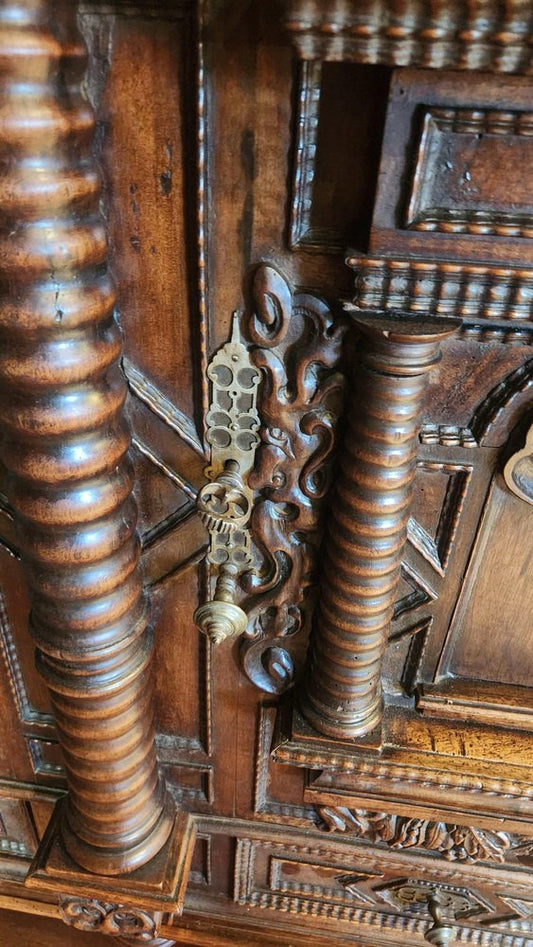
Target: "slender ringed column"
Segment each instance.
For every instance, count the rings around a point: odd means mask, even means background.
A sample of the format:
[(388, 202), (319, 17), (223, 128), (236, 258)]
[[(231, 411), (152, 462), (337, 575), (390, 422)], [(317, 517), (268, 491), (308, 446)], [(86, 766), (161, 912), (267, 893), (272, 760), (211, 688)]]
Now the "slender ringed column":
[(369, 316), (358, 315), (355, 321), (363, 336), (347, 410), (347, 433), (340, 451), (340, 467), (336, 480), (322, 562), (322, 576), (315, 622), (300, 701), (303, 714), (317, 732), (340, 739), (352, 739), (369, 733), (380, 723), (382, 712), (381, 671), (399, 579), (416, 466), (417, 442), (429, 371), (439, 359), (440, 342), (455, 332), (458, 325), (454, 320), (377, 312)]

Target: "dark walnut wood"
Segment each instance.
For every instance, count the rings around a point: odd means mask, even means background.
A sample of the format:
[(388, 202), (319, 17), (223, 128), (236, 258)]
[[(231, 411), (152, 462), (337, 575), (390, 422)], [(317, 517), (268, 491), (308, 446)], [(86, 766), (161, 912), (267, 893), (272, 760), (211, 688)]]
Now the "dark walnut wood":
[[(73, 5), (90, 54), (84, 87), (96, 115), (95, 158), (101, 168), (110, 270), (116, 279), (128, 388), (124, 409), (129, 417), (145, 581), (153, 604), (156, 742), (165, 783), (199, 832), (188, 874), (187, 822), (148, 863), (124, 876), (97, 875), (79, 868), (61, 843), (62, 808), (53, 805), (66, 789), (61, 717), (73, 698), (57, 694), (52, 707), (44, 679), (35, 671), (20, 541), (0, 466), (0, 692), (0, 905), (50, 915), (31, 924), (0, 919), (1, 945), (99, 942), (137, 937), (209, 947), (261, 944), (422, 946), (432, 920), (423, 905), (402, 901), (402, 889), (462, 888), (468, 914), (457, 921), (456, 941), (481, 947), (524, 947), (533, 937), (533, 719), (531, 626), (531, 506), (506, 486), (503, 470), (514, 458), (518, 483), (529, 481), (526, 441), (532, 418), (531, 99), (531, 3), (494, 0), (411, 2), (360, 0), (257, 3), (244, 0), (83, 0)], [(380, 309), (463, 318), (463, 328), (441, 345), (442, 359), (425, 377), (412, 495), (387, 646), (373, 666), (385, 697), (381, 727), (363, 736), (339, 739), (318, 733), (281, 692), (301, 672), (321, 567), (321, 525), (331, 498), (328, 475), (340, 390), (328, 388), (336, 374), (344, 303), (349, 299), (372, 320)], [(249, 609), (251, 637), (214, 647), (193, 628), (193, 612), (210, 595), (205, 530), (194, 508), (205, 481), (205, 418), (209, 400), (207, 365), (229, 338), (235, 309), (250, 353), (261, 365), (262, 438), (254, 467), (256, 569), (238, 598)], [(50, 353), (48, 388), (31, 360), (27, 385), (10, 375), (3, 387), (3, 414), (21, 413), (27, 391), (57, 406), (78, 345), (80, 390), (102, 400), (105, 434), (93, 452), (91, 402), (74, 411), (68, 432), (58, 412), (55, 437), (25, 430), (23, 444), (47, 444), (46, 457), (31, 468), (53, 495), (50, 456), (71, 464), (64, 496), (94, 481), (89, 462), (113, 480), (113, 458), (124, 472), (116, 437), (128, 441), (118, 406), (124, 390), (107, 386), (99, 357), (117, 358), (119, 345), (108, 308), (109, 349), (99, 326), (101, 266), (55, 266), (62, 322), (56, 326), (54, 301), (35, 308), (31, 344)], [(47, 593), (35, 599), (47, 634), (43, 663), (50, 675), (61, 647), (77, 682), (81, 662), (72, 642), (93, 642), (92, 624), (71, 633), (71, 618), (102, 602), (136, 600), (126, 553), (118, 580), (118, 548), (131, 542), (118, 525), (120, 538), (88, 579), (88, 560), (47, 570)], [(48, 58), (42, 74), (59, 95), (66, 118), (46, 168), (78, 171), (61, 211), (54, 197), (46, 214), (41, 191), (20, 212), (4, 186), (3, 246), (34, 232), (37, 217), (55, 263), (52, 237), (67, 220), (68, 242), (84, 218), (93, 234), (96, 183), (81, 197), (93, 119), (71, 134), (68, 102), (77, 81), (61, 83), (55, 60)], [(47, 31), (43, 5), (3, 4), (1, 18), (15, 59), (3, 62), (0, 131), (4, 177), (35, 188), (46, 169), (14, 140), (12, 75), (19, 75), (25, 14), (39, 16), (34, 62)], [(28, 299), (45, 299), (46, 278), (34, 277), (32, 255), (3, 286), (14, 319), (1, 339), (4, 364), (18, 362)], [(32, 526), (31, 580), (77, 529), (80, 556), (105, 519), (81, 521), (78, 505), (66, 501), (64, 526)], [(388, 457), (388, 443), (374, 438), (375, 413), (352, 394), (335, 449), (342, 468), (355, 466), (341, 439), (350, 415), (360, 431), (369, 416), (371, 456)], [(55, 47), (70, 51), (61, 4), (53, 4)], [(41, 111), (25, 112), (30, 143), (47, 139)], [(84, 576), (88, 599), (74, 582), (61, 596), (49, 583), (65, 576)], [(17, 99), (28, 111), (40, 88), (25, 77)], [(13, 472), (23, 503), (35, 502), (28, 474)], [(353, 507), (346, 502), (334, 520), (352, 526)], [(7, 459), (22, 464), (10, 427)], [(105, 784), (110, 827), (114, 821), (111, 777)], [(294, 45), (305, 55), (347, 59), (294, 61)], [(188, 881), (185, 910), (171, 917)], [(89, 681), (102, 678), (85, 653)], [(101, 754), (116, 739), (107, 728)]]
[(258, 406), (261, 419), (261, 441), (249, 483), (255, 494), (251, 533), (256, 555), (255, 568), (243, 577), (248, 627), (241, 643), (241, 657), (246, 675), (260, 688), (271, 693), (283, 693), (302, 673), (314, 599), (315, 582), (326, 500), (330, 486), (337, 421), (342, 408), (345, 379), (340, 367), (342, 341), (347, 325), (324, 300), (306, 292), (292, 293), (286, 280), (273, 266), (261, 265), (253, 272), (246, 326), (253, 362), (261, 372)]
[(382, 662), (396, 598), (416, 466), (417, 441), (428, 378), (427, 374), (439, 359), (439, 344), (453, 333), (459, 324), (438, 318), (423, 320), (400, 313), (376, 313), (355, 319), (363, 338), (347, 411), (348, 427), (342, 449), (330, 511), (329, 528), (323, 552), (322, 571), (315, 626), (300, 702), (305, 717), (319, 733), (343, 739), (364, 735), (379, 725), (382, 712), (381, 674)]
[(129, 872), (151, 859), (166, 842), (174, 822), (174, 807), (159, 776), (155, 751), (151, 663), (152, 641), (142, 589), (131, 463), (128, 458), (130, 435), (123, 413), (126, 385), (120, 370), (121, 336), (114, 318), (115, 290), (106, 266), (106, 232), (99, 214), (100, 182), (90, 153), (95, 121), (81, 91), (87, 55), (76, 31), (73, 5), (20, 0), (4, 4), (0, 13), (0, 65), (2, 80), (2, 118), (0, 199), (2, 304), (0, 310), (2, 461), (7, 471), (6, 490), (16, 520), (18, 540), (32, 596), (31, 629), (37, 644), (37, 665), (49, 688), (67, 774), (68, 794), (61, 830), (64, 846), (76, 864), (101, 875)]
[(384, 63), (395, 66), (415, 65), (427, 68), (474, 70), (528, 74), (532, 71), (531, 52), (529, 38), (533, 29), (533, 12), (519, 0), (476, 0), (472, 3), (462, 0), (445, 0), (437, 5), (410, 0), (390, 0), (384, 4), (377, 0), (354, 0), (339, 5), (335, 0), (290, 0), (286, 5), (285, 25), (300, 56), (306, 59), (347, 60), (359, 63)]

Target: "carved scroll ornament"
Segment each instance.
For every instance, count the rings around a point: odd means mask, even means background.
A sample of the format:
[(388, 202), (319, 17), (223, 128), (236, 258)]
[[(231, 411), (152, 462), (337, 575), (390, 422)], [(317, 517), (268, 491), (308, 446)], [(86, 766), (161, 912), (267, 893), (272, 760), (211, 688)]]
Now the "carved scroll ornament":
[(293, 295), (283, 275), (265, 263), (253, 272), (249, 304), (243, 320), (243, 343), (236, 318), (231, 341), (216, 354), (207, 372), (212, 383), (212, 403), (206, 419), (207, 438), (211, 446), (211, 463), (206, 472), (212, 479), (199, 494), (198, 509), (210, 533), (211, 546), (208, 558), (217, 576), (214, 600), (200, 606), (195, 615), (196, 623), (215, 641), (243, 632), (241, 655), (245, 673), (260, 689), (279, 694), (292, 684), (303, 663), (311, 604), (311, 590), (321, 530), (322, 505), (328, 489), (330, 463), (345, 380), (338, 368), (346, 323), (341, 313), (336, 322), (326, 302), (305, 292)]
[(82, 931), (99, 933), (126, 937), (137, 943), (153, 943), (157, 932), (158, 922), (161, 918), (142, 910), (106, 902), (101, 902), (94, 899), (78, 898), (63, 896), (59, 902), (61, 917), (68, 925)]
[(335, 315), (325, 301), (309, 293), (292, 293), (284, 277), (275, 268), (262, 264), (253, 275), (245, 332), (252, 343), (251, 356), (262, 377), (259, 400), (261, 440), (249, 482), (256, 496), (250, 529), (258, 568), (244, 576), (243, 586), (247, 596), (242, 604), (248, 615), (248, 625), (242, 644), (242, 663), (249, 678), (263, 690), (279, 694), (293, 684), (302, 667), (307, 642), (325, 499), (330, 485), (331, 464), (337, 423), (343, 403), (344, 377), (339, 367), (346, 324), (341, 312)]

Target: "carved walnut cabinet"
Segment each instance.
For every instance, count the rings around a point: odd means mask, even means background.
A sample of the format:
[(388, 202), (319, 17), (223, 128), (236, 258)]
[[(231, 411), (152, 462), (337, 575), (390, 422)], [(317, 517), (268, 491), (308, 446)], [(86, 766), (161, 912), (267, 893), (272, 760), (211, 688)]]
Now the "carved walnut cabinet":
[(317, 945), (463, 944), (516, 947), (533, 943), (533, 7), (529, 0), (58, 0), (4, 0), (0, 5), (0, 563), (0, 943), (11, 945)]

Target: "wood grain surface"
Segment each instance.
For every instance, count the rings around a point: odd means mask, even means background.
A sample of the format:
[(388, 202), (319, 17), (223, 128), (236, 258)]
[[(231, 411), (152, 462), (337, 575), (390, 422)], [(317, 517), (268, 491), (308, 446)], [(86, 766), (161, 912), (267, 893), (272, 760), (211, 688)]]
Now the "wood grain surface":
[[(147, 857), (167, 826), (153, 743), (169, 794), (197, 831), (183, 915), (163, 917), (159, 937), (192, 944), (422, 945), (431, 917), (397, 902), (402, 879), (466, 888), (477, 912), (457, 922), (457, 941), (487, 947), (525, 947), (533, 937), (533, 704), (529, 679), (531, 508), (505, 485), (504, 466), (523, 451), (532, 417), (533, 269), (530, 229), (531, 4), (523, 0), (441, 0), (437, 3), (309, 0), (85, 0), (72, 4), (9, 0), (0, 9), (0, 417), (3, 433), (0, 483), (0, 904), (53, 915), (56, 930), (0, 917), (0, 943), (104, 938), (58, 926), (58, 893), (68, 899), (90, 882), (67, 856), (54, 862), (66, 884), (47, 893), (22, 886), (56, 803), (69, 787), (71, 852), (99, 871), (131, 868), (131, 849)], [(208, 537), (194, 506), (205, 481), (204, 419), (210, 395), (206, 365), (229, 337), (235, 309), (262, 375), (263, 420), (254, 480), (255, 561), (236, 595), (249, 612), (249, 638), (213, 649), (193, 626), (193, 613), (213, 592), (205, 559)], [(376, 328), (382, 311), (463, 320), (460, 330), (440, 344), (441, 360), (417, 379), (395, 375), (384, 340), (380, 365), (369, 363), (374, 342), (345, 331), (346, 309), (356, 307)], [(104, 878), (94, 913), (116, 924), (117, 885), (142, 914), (150, 897), (139, 881), (168, 856), (168, 846), (139, 870)], [(302, 692), (313, 696), (318, 728), (338, 727), (338, 684), (347, 700), (349, 723), (382, 720), (372, 733), (320, 732), (301, 714), (292, 685), (304, 675)], [(368, 636), (360, 621), (373, 587), (375, 627)], [(384, 566), (379, 535), (390, 527), (391, 551)], [(314, 612), (315, 642), (305, 657)], [(40, 651), (38, 673), (29, 623)], [(74, 31), (75, 12), (87, 52)]]
[(5, 489), (17, 526), (17, 537), (31, 593), (30, 627), (37, 644), (37, 665), (48, 686), (67, 775), (69, 792), (63, 839), (75, 861), (93, 871), (112, 874), (130, 870), (150, 859), (163, 845), (172, 827), (173, 810), (158, 774), (155, 752), (150, 662), (152, 642), (142, 590), (131, 462), (128, 457), (130, 433), (122, 411), (127, 388), (119, 367), (121, 336), (114, 317), (115, 289), (106, 266), (106, 231), (99, 213), (100, 181), (90, 153), (95, 119), (80, 90), (87, 61), (71, 5), (23, 2), (5, 4), (0, 22), (3, 92), (1, 274), (5, 291), (0, 314), (2, 349), (0, 370), (3, 463), (7, 472)]

